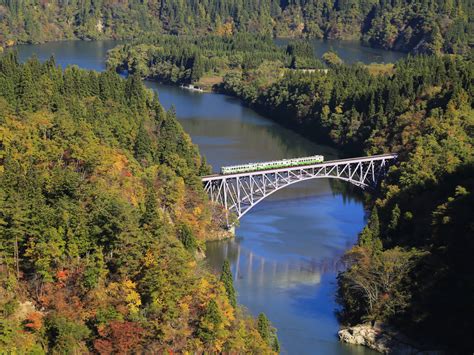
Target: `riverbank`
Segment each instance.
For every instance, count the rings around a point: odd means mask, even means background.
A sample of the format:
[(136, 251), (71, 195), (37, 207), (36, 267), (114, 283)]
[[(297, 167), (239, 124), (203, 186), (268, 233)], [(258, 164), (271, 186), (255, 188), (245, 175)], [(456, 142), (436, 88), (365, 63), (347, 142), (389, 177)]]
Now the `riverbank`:
[[(208, 262), (216, 273), (220, 272), (224, 260), (230, 259), (239, 297), (238, 302), (246, 306), (255, 315), (263, 311), (277, 328), (283, 349), (291, 354), (311, 354), (311, 350), (326, 354), (346, 355), (355, 353), (372, 354), (369, 350), (345, 346), (337, 340), (336, 334), (339, 328), (334, 312), (337, 262), (346, 249), (356, 241), (356, 235), (363, 228), (364, 214), (360, 196), (344, 186), (329, 180), (323, 179), (293, 185), (268, 198), (242, 219), (236, 238), (208, 243), (206, 250)], [(195, 94), (174, 86), (160, 84), (155, 81), (147, 81), (147, 86), (156, 91), (166, 108), (176, 106), (178, 119), (210, 163), (215, 168), (252, 161), (269, 160), (310, 155), (320, 153), (331, 159), (338, 157), (338, 153), (326, 146), (317, 145), (246, 107), (237, 99), (227, 95)]]
[[(416, 102), (418, 107), (401, 116), (390, 110), (386, 113), (391, 120), (383, 122), (384, 111), (376, 122), (379, 130), (374, 139), (365, 141), (372, 146), (385, 146), (384, 137), (391, 139), (391, 146), (403, 137), (403, 147), (414, 149), (413, 136), (418, 138), (418, 161), (411, 160), (403, 171), (406, 183), (415, 182), (426, 183), (426, 176), (435, 179), (427, 185), (428, 191), (421, 186), (414, 190), (406, 185), (399, 185), (397, 175), (391, 180), (390, 199), (382, 197), (383, 206), (378, 205), (380, 217), (378, 237), (384, 236), (388, 256), (404, 255), (392, 248), (394, 243), (410, 248), (422, 246), (425, 241), (415, 231), (422, 232), (435, 247), (429, 253), (433, 258), (424, 260), (428, 270), (422, 270), (421, 279), (407, 280), (407, 285), (424, 285), (423, 290), (417, 287), (411, 301), (424, 310), (430, 305), (439, 313), (429, 313), (431, 326), (426, 323), (422, 326), (413, 318), (413, 326), (449, 343), (451, 348), (459, 347), (462, 339), (468, 339), (469, 320), (461, 316), (471, 313), (472, 297), (465, 287), (471, 279), (467, 274), (470, 247), (469, 234), (460, 227), (468, 226), (469, 208), (470, 188), (468, 176), (463, 181), (457, 171), (459, 164), (469, 159), (471, 153), (465, 146), (469, 140), (458, 126), (469, 114), (464, 106), (471, 93), (463, 85), (456, 97), (450, 89), (463, 74), (461, 65), (455, 58), (443, 65), (431, 58), (426, 59), (403, 77), (410, 78), (416, 74), (413, 90), (424, 96), (402, 102)], [(321, 180), (305, 190), (302, 183), (281, 191), (289, 195), (279, 203), (270, 199), (247, 216), (239, 230), (244, 237), (221, 243), (216, 251), (216, 270), (220, 271), (219, 256), (226, 255), (227, 246), (238, 244), (233, 268), (240, 267), (236, 282), (242, 296), (240, 301), (256, 312), (264, 310), (284, 335), (283, 343), (294, 349), (317, 349), (319, 353), (344, 354), (344, 348), (335, 338), (337, 324), (333, 312), (335, 286), (335, 276), (324, 274), (326, 268), (321, 268), (322, 277), (305, 278), (297, 277), (287, 278), (288, 270), (301, 274), (312, 269), (312, 264), (301, 260), (326, 260), (350, 247), (364, 224), (361, 204), (344, 195), (326, 180)], [(148, 86), (158, 91), (160, 99), (167, 109), (175, 105), (179, 120), (211, 164), (217, 166), (251, 161), (276, 159), (286, 156), (302, 156), (316, 152), (331, 156), (331, 149), (313, 144), (239, 104), (237, 100), (220, 95), (197, 95), (178, 88), (149, 83)], [(57, 63), (63, 65), (73, 64), (97, 70), (104, 70), (105, 45), (72, 42), (55, 45)], [(50, 45), (23, 47), (21, 57), (26, 58), (37, 52), (39, 58), (48, 58), (52, 53)], [(443, 104), (434, 117), (421, 111), (428, 99), (430, 103)], [(434, 79), (430, 72), (441, 73), (442, 86), (428, 87), (420, 84)], [(450, 153), (455, 160), (432, 154), (433, 149)], [(446, 148), (446, 138), (453, 147), (459, 147), (461, 155)], [(346, 83), (365, 82), (366, 74), (354, 80), (345, 79)], [(381, 302), (394, 299), (381, 292)], [(443, 167), (455, 172), (444, 178)], [(302, 190), (301, 199), (295, 198), (294, 190)], [(425, 145), (427, 131), (434, 137)], [(384, 96), (380, 95), (383, 104), (375, 109), (385, 109)], [(355, 108), (365, 114), (361, 109), (370, 105), (360, 104)], [(450, 76), (442, 74), (449, 64)], [(448, 126), (449, 136), (440, 135)], [(449, 98), (449, 110), (445, 114), (445, 104)], [(422, 281), (423, 277), (432, 281), (428, 285)], [(341, 124), (335, 114), (333, 123)], [(297, 260), (288, 266), (286, 260)], [(263, 273), (255, 273), (262, 265)], [(409, 81), (403, 88), (412, 88)], [(466, 326), (459, 327), (460, 318)], [(296, 97), (291, 87), (290, 96)], [(305, 87), (297, 88), (304, 94)], [(444, 270), (448, 273), (439, 274), (438, 270)], [(440, 276), (445, 277), (445, 282), (440, 282)], [(352, 124), (358, 120), (343, 121)], [(285, 328), (290, 323), (294, 329)], [(363, 115), (363, 122), (370, 123)], [(364, 305), (363, 299), (356, 304)]]
[(219, 7), (213, 2), (201, 4), (198, 8), (194, 2), (171, 1), (167, 6), (157, 6), (156, 1), (148, 2), (131, 0), (126, 2), (92, 4), (88, 3), (54, 3), (4, 2), (0, 7), (2, 19), (2, 37), (20, 42), (43, 43), (51, 39), (66, 38), (96, 39), (113, 38), (127, 38), (159, 32), (177, 35), (200, 34), (216, 34), (220, 36), (230, 36), (246, 31), (280, 37), (302, 38), (357, 39), (373, 47), (401, 50), (416, 53), (456, 52), (469, 51), (470, 38), (467, 34), (469, 29), (469, 2), (464, 0), (456, 4), (455, 9), (450, 4), (420, 9), (419, 4), (404, 0), (396, 4), (378, 4), (374, 7), (364, 5), (363, 1), (355, 1), (353, 6), (342, 6), (335, 1), (323, 6), (313, 3), (297, 4), (264, 2), (258, 6), (253, 3), (235, 3), (224, 1)]
[(210, 237), (211, 238), (206, 239), (206, 242), (219, 241), (235, 238), (235, 226), (233, 226), (229, 228), (223, 228), (215, 229)]
[[(276, 327), (283, 350), (301, 354), (312, 354), (308, 349), (326, 354), (344, 355), (368, 352), (343, 346), (337, 339), (338, 323), (333, 311), (336, 306), (334, 299), (336, 281), (333, 264), (346, 249), (355, 242), (355, 237), (363, 226), (364, 214), (359, 197), (328, 180), (317, 180), (313, 182), (297, 184), (279, 192), (277, 202), (270, 198), (243, 220), (238, 237), (211, 243), (207, 247), (207, 262), (212, 266), (212, 270), (219, 274), (224, 259), (230, 259), (239, 297), (238, 302), (245, 305), (255, 316), (264, 311)], [(146, 86), (157, 92), (161, 102), (167, 110), (174, 106), (179, 121), (207, 159), (208, 163), (216, 167), (253, 161), (278, 159), (289, 156), (296, 157), (319, 153), (329, 157), (336, 157), (337, 153), (333, 149), (315, 144), (246, 108), (236, 99), (222, 95), (196, 94), (175, 86), (161, 85), (154, 82), (145, 82)], [(41, 60), (47, 60), (54, 52), (57, 65), (65, 66), (74, 64), (80, 67), (101, 71), (105, 70), (104, 59), (108, 50), (114, 46), (114, 41), (89, 42), (79, 41), (48, 43), (41, 46), (19, 46), (19, 57), (22, 62), (34, 54)]]
[[(449, 278), (467, 278), (465, 268), (460, 268), (452, 258), (464, 252), (449, 241), (450, 230), (439, 226), (457, 218), (446, 206), (468, 206), (473, 182), (469, 178), (469, 167), (472, 162), (472, 135), (463, 126), (465, 117), (472, 117), (472, 107), (459, 103), (473, 91), (466, 83), (456, 100), (452, 82), (467, 83), (467, 63), (460, 57), (431, 57), (409, 58), (399, 64), (396, 71), (387, 76), (378, 74), (371, 76), (365, 70), (358, 67), (338, 67), (329, 75), (292, 75), (263, 89), (258, 86), (257, 70), (246, 77), (253, 78), (245, 83), (241, 77), (227, 82), (232, 90), (223, 90), (243, 99), (251, 107), (278, 122), (282, 120), (288, 128), (294, 128), (308, 138), (320, 141), (324, 136), (335, 146), (352, 154), (360, 152), (371, 154), (383, 151), (400, 152), (400, 167), (395, 167), (379, 193), (366, 201), (373, 209), (367, 226), (360, 235), (358, 244), (348, 252), (349, 267), (339, 278), (339, 299), (344, 308), (342, 313), (349, 324), (356, 324), (368, 316), (384, 321), (388, 324), (396, 324), (411, 336), (437, 343), (440, 348), (469, 348), (470, 344), (464, 341), (458, 342), (456, 332), (449, 330), (446, 338), (441, 330), (447, 316), (454, 325), (460, 320), (467, 321), (464, 315), (454, 306), (450, 315), (441, 310), (446, 301), (440, 297), (435, 284), (445, 288), (445, 296), (453, 298), (447, 277), (438, 274), (434, 283), (426, 285), (426, 267), (436, 274), (437, 265), (442, 265), (451, 270)], [(364, 329), (366, 337), (359, 335), (365, 345), (385, 351), (387, 346), (398, 347), (401, 332), (391, 329), (390, 333)], [(467, 226), (470, 216), (466, 213), (454, 226), (466, 240), (470, 232)], [(446, 169), (445, 149), (458, 158), (454, 170)], [(465, 307), (470, 307), (465, 287), (460, 287), (453, 304), (459, 296), (463, 298)], [(455, 144), (444, 138), (452, 126), (459, 137)], [(434, 101), (440, 116), (433, 116), (432, 109), (425, 111), (423, 104)], [(418, 306), (429, 316), (438, 319), (436, 323), (420, 319)], [(439, 132), (439, 144), (433, 148), (433, 130)], [(426, 244), (425, 234), (440, 236), (430, 244)], [(453, 248), (451, 253), (439, 252), (441, 244)], [(406, 121), (416, 117), (418, 121), (409, 128)], [(433, 81), (432, 73), (445, 73)], [(413, 282), (425, 287), (412, 289)], [(430, 163), (420, 161), (419, 156), (426, 157)], [(347, 339), (355, 340), (350, 333), (345, 333)], [(435, 299), (436, 307), (426, 299)], [(419, 202), (413, 203), (415, 193)], [(456, 66), (452, 73), (446, 70)], [(405, 238), (407, 232), (413, 238)]]
[[(229, 93), (222, 89), (222, 83), (226, 73), (220, 77), (223, 79), (218, 83), (213, 85), (212, 90), (217, 93), (236, 98), (240, 101), (240, 103), (249, 107), (275, 122), (300, 134), (305, 137), (310, 139), (314, 142), (319, 141), (319, 142), (323, 141), (326, 143), (330, 143), (332, 147), (337, 147), (337, 144), (329, 139), (329, 137), (322, 132), (320, 137), (316, 137), (313, 135), (308, 134), (308, 132), (314, 132), (314, 129), (306, 127), (302, 128), (291, 124), (291, 121), (285, 120), (281, 117), (277, 115), (272, 115), (261, 106), (250, 104), (237, 95), (229, 95)], [(311, 77), (315, 75), (326, 76), (329, 69), (319, 72), (312, 72), (308, 73), (303, 70), (292, 70), (293, 74), (307, 75)], [(378, 70), (385, 73), (393, 70), (393, 65), (385, 66), (377, 65)], [(281, 75), (279, 73), (274, 80), (278, 80), (282, 78), (284, 74)], [(354, 151), (350, 152), (350, 150), (346, 148), (345, 154), (354, 154)], [(233, 74), (240, 75), (243, 73), (232, 71)], [(160, 82), (160, 80), (151, 80), (152, 78), (147, 79), (151, 81)], [(194, 85), (202, 86), (199, 81)], [(178, 87), (178, 84), (174, 84), (174, 87)], [(200, 97), (200, 95), (192, 95), (195, 96)], [(265, 77), (264, 81), (268, 82)], [(366, 344), (369, 349), (371, 347)], [(238, 277), (238, 270), (236, 277)], [(275, 76), (274, 69), (273, 75)], [(380, 75), (379, 73), (374, 75)], [(204, 75), (202, 78), (206, 78)], [(357, 154), (359, 154), (359, 150)]]
[(341, 329), (338, 333), (340, 341), (350, 344), (357, 345), (362, 345), (381, 353), (386, 354), (400, 354), (413, 355), (417, 354), (434, 355), (441, 355), (445, 352), (434, 350), (427, 350), (420, 344), (409, 338), (394, 327), (377, 322), (374, 325), (367, 323)]

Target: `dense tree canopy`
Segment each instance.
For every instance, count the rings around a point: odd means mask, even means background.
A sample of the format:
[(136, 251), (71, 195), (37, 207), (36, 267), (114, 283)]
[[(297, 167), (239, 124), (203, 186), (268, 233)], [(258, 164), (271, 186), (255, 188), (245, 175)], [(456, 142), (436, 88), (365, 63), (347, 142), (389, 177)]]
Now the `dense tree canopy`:
[(313, 56), (313, 48), (306, 40), (291, 41), (286, 48), (278, 47), (269, 36), (260, 36), (243, 33), (231, 37), (207, 36), (173, 36), (169, 35), (147, 36), (131, 43), (115, 47), (108, 53), (107, 66), (120, 72), (123, 71), (167, 83), (178, 84), (196, 83), (209, 89), (210, 84), (216, 85), (222, 82), (222, 77), (227, 74), (237, 74), (247, 70), (256, 69), (264, 65), (271, 68), (275, 75), (280, 75), (284, 70), (297, 63), (299, 68), (319, 68), (324, 65)]
[(271, 346), (259, 334), (255, 320), (246, 316), (228, 295), (228, 286), (196, 264), (195, 249), (203, 249), (203, 242), (212, 236), (213, 207), (207, 203), (198, 174), (208, 170), (196, 148), (176, 120), (174, 110), (165, 111), (152, 91), (147, 90), (136, 75), (125, 80), (113, 72), (98, 73), (71, 67), (63, 70), (55, 65), (54, 58), (42, 64), (34, 58), (20, 65), (14, 52), (0, 57), (0, 350), (15, 353), (59, 353), (168, 352), (231, 352), (272, 353)]
[(474, 330), (472, 300), (474, 296), (474, 283), (471, 276), (473, 244), (474, 148), (474, 64), (472, 60), (456, 56), (418, 56), (408, 58), (382, 68), (358, 65), (348, 66), (338, 63), (333, 63), (327, 71), (289, 71), (284, 77), (262, 87), (252, 74), (224, 77), (223, 90), (240, 97), (251, 106), (312, 138), (323, 140), (343, 148), (352, 156), (365, 153), (373, 154), (391, 152), (399, 152), (399, 163), (392, 168), (379, 193), (371, 202), (374, 206), (369, 222), (360, 235), (358, 244), (346, 255), (350, 268), (339, 276), (339, 300), (343, 306), (341, 315), (344, 322), (353, 323), (370, 320), (386, 321), (399, 325), (411, 334), (418, 335), (451, 349), (472, 350), (472, 343), (464, 342)]
[[(471, 319), (465, 316), (467, 308), (472, 311), (470, 299), (474, 298), (474, 284), (469, 278), (469, 255), (474, 250), (472, 242), (472, 212), (474, 147), (474, 102), (474, 62), (467, 56), (414, 56), (389, 65), (346, 65), (331, 51), (322, 56), (328, 67), (321, 70), (321, 63), (312, 58), (312, 52), (303, 41), (288, 44), (285, 52), (276, 57), (281, 62), (267, 60), (256, 51), (254, 65), (240, 65), (225, 72), (217, 90), (241, 98), (246, 104), (311, 138), (330, 143), (343, 149), (351, 155), (399, 152), (399, 162), (390, 172), (380, 192), (369, 204), (374, 205), (369, 222), (360, 235), (358, 245), (345, 256), (350, 266), (339, 278), (339, 299), (343, 307), (340, 315), (345, 323), (354, 323), (370, 320), (380, 320), (398, 324), (408, 331), (442, 343), (447, 347), (470, 347), (456, 340), (460, 331), (454, 324), (462, 324), (465, 338), (474, 327)], [(148, 46), (143, 56), (138, 55), (143, 44), (133, 44), (111, 52), (109, 63), (114, 67), (139, 63), (149, 72), (156, 67), (152, 48)], [(313, 63), (313, 68), (297, 68), (301, 60)], [(438, 333), (447, 323), (454, 332)], [(211, 39), (212, 43), (220, 43), (219, 39)], [(183, 49), (191, 47), (183, 41)]]
[(222, 1), (212, 0), (199, 1), (193, 0), (180, 1), (176, 0), (129, 0), (125, 1), (107, 0), (0, 0), (0, 42), (14, 41), (35, 43), (60, 39), (132, 38), (145, 33), (202, 34), (211, 32), (217, 35), (231, 35), (237, 32), (250, 32), (285, 37), (305, 36), (334, 39), (361, 39), (369, 45), (389, 49), (429, 53), (442, 51), (452, 53), (465, 53), (473, 43), (473, 3), (469, 0), (390, 0), (327, 0), (319, 1), (297, 0), (258, 0), (244, 1), (226, 0)]

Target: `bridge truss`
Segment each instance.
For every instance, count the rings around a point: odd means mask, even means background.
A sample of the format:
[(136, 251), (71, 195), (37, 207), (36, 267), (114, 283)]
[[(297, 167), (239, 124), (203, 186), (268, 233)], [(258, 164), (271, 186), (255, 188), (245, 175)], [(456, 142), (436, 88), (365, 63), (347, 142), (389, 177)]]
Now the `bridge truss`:
[(381, 179), (385, 175), (390, 164), (396, 160), (397, 154), (385, 154), (375, 156), (329, 161), (311, 165), (283, 168), (254, 172), (223, 175), (214, 175), (202, 177), (205, 190), (213, 202), (220, 204), (227, 210), (235, 213), (239, 219), (243, 216), (252, 208), (268, 196), (281, 189), (298, 182), (318, 178), (333, 178), (349, 182), (364, 189), (375, 189)]

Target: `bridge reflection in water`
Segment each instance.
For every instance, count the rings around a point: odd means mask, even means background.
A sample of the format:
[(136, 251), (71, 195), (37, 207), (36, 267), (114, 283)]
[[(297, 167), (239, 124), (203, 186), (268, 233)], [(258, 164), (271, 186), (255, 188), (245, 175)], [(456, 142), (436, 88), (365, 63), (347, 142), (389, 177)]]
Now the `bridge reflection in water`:
[[(207, 244), (207, 251), (213, 255), (213, 265), (211, 265), (216, 273), (220, 272), (219, 268), (227, 258), (234, 267), (232, 271), (236, 282), (245, 283), (247, 287), (265, 287), (270, 284), (274, 287), (285, 289), (301, 285), (313, 286), (321, 283), (321, 276), (327, 273), (335, 273), (344, 269), (344, 264), (341, 260), (340, 255), (316, 261), (312, 260), (293, 259), (289, 260), (277, 260), (273, 258), (268, 259), (261, 255), (256, 254), (250, 250), (242, 247), (239, 240), (235, 240), (218, 242), (211, 242)], [(216, 252), (220, 254), (216, 258)]]

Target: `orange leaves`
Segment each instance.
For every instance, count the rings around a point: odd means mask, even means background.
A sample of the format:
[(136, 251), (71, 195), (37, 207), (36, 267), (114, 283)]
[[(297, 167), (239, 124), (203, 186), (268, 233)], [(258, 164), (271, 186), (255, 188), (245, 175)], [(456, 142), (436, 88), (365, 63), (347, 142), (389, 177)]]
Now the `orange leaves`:
[(113, 321), (108, 324), (108, 326), (100, 331), (102, 338), (94, 341), (94, 349), (101, 354), (126, 354), (133, 350), (136, 351), (140, 348), (140, 344), (144, 335), (144, 330), (137, 322), (129, 322)]
[(124, 171), (128, 164), (128, 159), (123, 155), (119, 154), (115, 154), (112, 158), (113, 158), (112, 168), (113, 170), (109, 172), (111, 173), (118, 172), (120, 173)]
[(132, 205), (136, 207), (142, 199), (144, 194), (144, 189), (138, 178), (135, 174), (139, 168), (133, 160), (129, 160), (127, 156), (118, 150), (106, 147), (104, 150), (99, 166), (95, 170), (93, 179), (105, 189), (113, 190)]
[(66, 270), (58, 270), (56, 274), (56, 278), (60, 281), (62, 282), (67, 280), (68, 276), (68, 271)]
[(39, 312), (30, 312), (25, 320), (24, 325), (25, 328), (31, 331), (37, 331), (41, 329), (43, 325), (43, 315)]
[(43, 283), (38, 299), (40, 305), (49, 311), (55, 311), (71, 319), (77, 320), (85, 318), (86, 311), (82, 295), (78, 284), (81, 279), (81, 270), (73, 271), (61, 269), (55, 272), (57, 282)]

